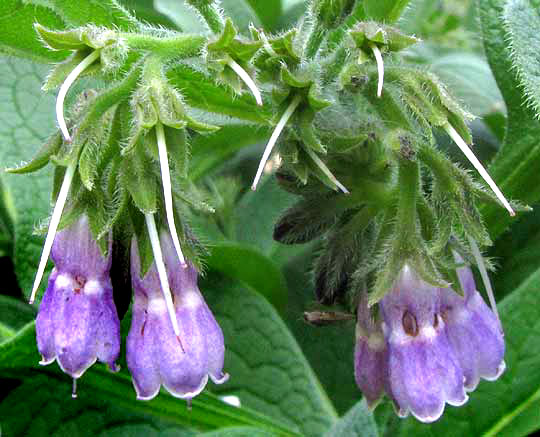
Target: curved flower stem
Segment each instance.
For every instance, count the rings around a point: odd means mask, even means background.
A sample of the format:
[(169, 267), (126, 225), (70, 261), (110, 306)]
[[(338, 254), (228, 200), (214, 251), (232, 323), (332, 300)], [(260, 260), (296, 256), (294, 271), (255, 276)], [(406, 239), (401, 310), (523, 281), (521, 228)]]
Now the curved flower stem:
[(275, 128), (266, 146), (260, 161), (257, 172), (251, 187), (252, 190), (256, 190), (257, 185), (261, 177), (266, 163), (282, 131), (290, 118), (298, 106), (301, 100), (301, 95), (296, 95), (291, 102), (285, 111), (282, 115)]
[(61, 217), (67, 198), (76, 168), (76, 162), (73, 162), (67, 167), (51, 218), (47, 234), (43, 248), (39, 265), (35, 278), (29, 303), (33, 304), (37, 290), (38, 290), (53, 244)]
[(180, 339), (180, 332), (173, 302), (169, 283), (165, 266), (163, 259), (161, 247), (153, 213), (146, 213), (145, 216), (146, 223), (156, 266), (167, 308), (173, 329), (183, 351), (184, 350)]
[(257, 105), (262, 106), (263, 104), (262, 97), (260, 92), (257, 86), (253, 80), (247, 72), (233, 59), (229, 57), (227, 60), (227, 65), (239, 76), (241, 80), (245, 83), (252, 93), (257, 103)]
[(173, 207), (172, 190), (166, 143), (163, 125), (159, 120), (156, 126), (156, 132), (160, 164), (163, 190), (164, 196), (166, 213), (169, 230), (171, 234), (174, 246), (182, 267), (186, 268), (187, 266), (181, 247), (178, 236), (175, 223)]
[(71, 71), (62, 85), (59, 91), (56, 102), (56, 114), (58, 123), (61, 131), (66, 141), (71, 142), (71, 137), (68, 131), (64, 116), (64, 101), (67, 93), (70, 88), (79, 75), (98, 58), (100, 54), (100, 50), (95, 50), (84, 59)]
[(463, 139), (450, 123), (446, 123), (443, 127), (452, 139), (475, 168), (490, 187), (497, 197), (512, 216), (516, 216), (514, 211), (505, 197), (483, 166)]
[(377, 64), (378, 74), (378, 78), (377, 97), (381, 97), (382, 93), (383, 84), (384, 78), (384, 65), (382, 55), (380, 49), (374, 44), (370, 43), (370, 47), (375, 57)]
[(473, 238), (469, 236), (468, 238), (472, 253), (475, 259), (483, 282), (485, 287), (492, 310), (501, 324), (500, 319), (497, 308), (493, 290), (484, 261), (477, 244)]

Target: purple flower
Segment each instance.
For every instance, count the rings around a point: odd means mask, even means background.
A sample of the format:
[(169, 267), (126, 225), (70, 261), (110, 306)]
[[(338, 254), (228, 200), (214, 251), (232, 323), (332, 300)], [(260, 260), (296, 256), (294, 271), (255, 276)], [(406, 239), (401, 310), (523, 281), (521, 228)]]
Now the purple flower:
[(451, 289), (441, 289), (423, 282), (410, 267), (404, 266), (392, 289), (379, 303), (384, 346), (380, 342), (368, 339), (380, 338), (381, 332), (376, 322), (370, 319), (366, 304), (359, 305), (355, 366), (356, 380), (371, 407), (384, 390), (393, 401), (400, 416), (404, 417), (411, 413), (422, 422), (433, 422), (442, 415), (446, 403), (456, 406), (464, 404), (468, 398), (466, 392), (474, 389), (481, 377), (492, 380), (498, 378), (504, 369), (504, 342), (500, 324), (495, 314), (489, 309), (476, 289), (470, 270), (465, 268), (458, 271), (464, 294), (463, 298)]
[(206, 303), (197, 286), (197, 270), (191, 265), (183, 269), (177, 256), (170, 236), (163, 231), (160, 239), (180, 333), (179, 338), (175, 334), (168, 314), (155, 263), (150, 268), (144, 277), (140, 279), (140, 261), (136, 242), (132, 246), (132, 282), (134, 290), (133, 318), (127, 341), (127, 361), (138, 399), (149, 400), (158, 394), (161, 384), (174, 396), (185, 399), (191, 399), (200, 393), (205, 387), (209, 376), (217, 385), (225, 382), (229, 376), (222, 372), (224, 357), (224, 341), (222, 332)]
[(355, 362), (355, 379), (358, 386), (362, 391), (370, 408), (374, 408), (380, 399), (384, 392), (387, 379), (387, 349), (380, 323), (376, 323), (370, 313), (367, 303), (367, 296), (363, 295), (360, 300), (358, 307), (356, 331), (356, 340), (354, 360)]
[(105, 258), (101, 253), (89, 230), (87, 217), (83, 216), (74, 224), (58, 233), (55, 238), (51, 254), (55, 267), (50, 275), (47, 288), (40, 306), (36, 322), (36, 329), (38, 349), (42, 356), (40, 364), (47, 365), (56, 359), (63, 371), (75, 378), (79, 378), (97, 359), (108, 364), (112, 371), (116, 369), (115, 361), (118, 356), (120, 348), (120, 326), (112, 294), (112, 287), (109, 275), (111, 256)]

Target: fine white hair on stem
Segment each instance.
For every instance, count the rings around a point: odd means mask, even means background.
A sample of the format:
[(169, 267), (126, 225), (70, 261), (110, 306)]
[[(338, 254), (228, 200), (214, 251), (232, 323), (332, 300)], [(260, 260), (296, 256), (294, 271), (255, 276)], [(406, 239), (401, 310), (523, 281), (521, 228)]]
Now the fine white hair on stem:
[(291, 102), (280, 118), (266, 146), (260, 161), (257, 172), (251, 187), (252, 190), (255, 190), (260, 179), (265, 166), (268, 159), (283, 129), (301, 101), (301, 97), (298, 95), (293, 98)]
[(56, 101), (56, 114), (58, 123), (61, 131), (66, 141), (71, 141), (71, 137), (68, 131), (64, 116), (64, 101), (68, 91), (79, 75), (98, 58), (100, 54), (99, 50), (95, 50), (80, 62), (69, 74), (61, 86)]
[(155, 263), (164, 297), (169, 315), (175, 335), (180, 339), (180, 332), (177, 320), (166, 270), (164, 262), (160, 242), (153, 213), (146, 213), (145, 218), (152, 249)]
[(34, 304), (35, 296), (41, 282), (52, 247), (60, 221), (61, 217), (68, 195), (75, 171), (76, 167), (76, 163), (74, 162), (67, 167), (63, 180), (53, 211), (49, 225), (38, 268), (35, 278), (29, 303)]
[(479, 270), (492, 310), (496, 316), (500, 324), (500, 320), (496, 304), (493, 290), (483, 258), (476, 242), (473, 238), (469, 236), (468, 238), (471, 249)]
[(511, 216), (515, 216), (515, 213), (506, 198), (483, 166), (463, 139), (450, 123), (446, 123), (444, 126), (445, 130), (467, 158), (479, 173), (489, 186), (503, 205), (508, 211)]
[(173, 241), (174, 246), (182, 267), (187, 267), (186, 261), (182, 252), (176, 228), (173, 209), (172, 188), (170, 176), (170, 172), (168, 162), (168, 158), (165, 135), (163, 126), (161, 122), (156, 123), (156, 132), (161, 173), (162, 182), (165, 204), (166, 215), (170, 233)]
[(345, 186), (339, 182), (339, 181), (332, 173), (320, 158), (316, 154), (308, 145), (305, 149), (309, 156), (327, 177), (345, 194), (349, 194), (349, 192)]
[(262, 97), (260, 92), (257, 86), (253, 80), (247, 72), (235, 61), (229, 57), (227, 61), (227, 65), (239, 76), (241, 80), (245, 83), (252, 93), (256, 101), (257, 105), (262, 106), (263, 104)]
[(376, 44), (370, 43), (370, 47), (375, 57), (377, 65), (378, 73), (377, 97), (381, 97), (384, 79), (384, 65), (382, 55), (380, 50)]

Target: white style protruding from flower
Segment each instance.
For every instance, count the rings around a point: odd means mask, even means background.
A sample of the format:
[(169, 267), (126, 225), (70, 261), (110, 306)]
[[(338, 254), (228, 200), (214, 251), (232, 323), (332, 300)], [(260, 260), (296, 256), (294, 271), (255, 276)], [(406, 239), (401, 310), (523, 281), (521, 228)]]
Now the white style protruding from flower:
[(287, 123), (290, 118), (300, 103), (301, 99), (301, 96), (297, 95), (292, 100), (287, 108), (282, 115), (277, 124), (266, 146), (259, 164), (258, 169), (251, 188), (255, 191), (261, 177), (266, 163), (280, 135)]
[[(35, 279), (29, 303), (34, 304), (35, 296), (40, 284), (51, 250), (61, 217), (67, 198), (76, 168), (76, 163), (74, 162), (67, 167), (61, 187), (53, 211)], [(56, 114), (58, 123), (65, 140), (71, 142), (71, 137), (68, 131), (64, 116), (64, 101), (68, 91), (79, 75), (99, 57), (100, 53), (97, 49), (89, 55), (74, 68), (69, 74), (64, 82), (61, 86), (56, 101)]]
[(503, 205), (507, 209), (511, 216), (516, 216), (514, 211), (505, 197), (488, 173), (467, 144), (450, 123), (446, 123), (443, 127), (448, 134), (479, 173), (489, 186)]
[(67, 167), (64, 177), (53, 211), (50, 221), (37, 272), (35, 278), (29, 303), (33, 304), (35, 297), (37, 291), (44, 273), (45, 269), (52, 247), (61, 218), (62, 213), (64, 208), (76, 168), (76, 163), (74, 162)]
[(245, 70), (245, 69), (240, 66), (236, 61), (229, 57), (227, 60), (227, 65), (235, 72), (251, 91), (256, 101), (257, 105), (262, 106), (263, 104), (262, 97), (260, 92), (257, 86), (253, 80)]
[(64, 116), (64, 101), (68, 91), (79, 75), (100, 56), (99, 50), (95, 50), (79, 63), (69, 74), (60, 88), (56, 102), (56, 114), (58, 123), (61, 131), (66, 141), (71, 142), (71, 137), (68, 131)]
[(372, 50), (376, 60), (378, 72), (378, 78), (377, 97), (381, 98), (383, 85), (384, 77), (384, 65), (382, 55), (380, 50), (376, 44), (371, 43), (370, 46), (371, 50)]
[(159, 238), (155, 222), (154, 215), (151, 213), (146, 213), (145, 218), (154, 258), (155, 263), (165, 300), (169, 317), (171, 321), (174, 332), (181, 345), (180, 332), (173, 302), (169, 283), (163, 257)]
[(171, 234), (174, 246), (182, 267), (186, 268), (187, 266), (184, 256), (182, 252), (177, 232), (175, 223), (173, 207), (172, 190), (168, 160), (167, 149), (164, 131), (163, 124), (159, 121), (156, 125), (156, 130), (158, 149), (160, 164), (163, 190), (165, 203), (166, 215), (170, 233)]
[(304, 149), (314, 162), (329, 179), (345, 194), (349, 194), (348, 190), (332, 173), (320, 158), (313, 151), (310, 147), (307, 147)]

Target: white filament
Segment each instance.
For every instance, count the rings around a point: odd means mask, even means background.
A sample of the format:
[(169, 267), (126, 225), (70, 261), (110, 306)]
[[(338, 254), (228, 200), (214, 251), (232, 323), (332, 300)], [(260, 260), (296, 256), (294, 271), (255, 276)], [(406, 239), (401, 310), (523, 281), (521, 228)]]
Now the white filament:
[(149, 213), (145, 213), (145, 218), (152, 249), (155, 263), (168, 311), (175, 335), (179, 338), (180, 332), (173, 303), (165, 265), (163, 259), (160, 243), (153, 214)]
[(293, 98), (293, 99), (285, 111), (282, 115), (275, 128), (266, 146), (259, 164), (258, 169), (251, 188), (255, 190), (260, 179), (265, 166), (268, 159), (283, 129), (301, 101), (301, 97), (298, 95)]
[(492, 310), (496, 316), (500, 324), (500, 320), (497, 308), (493, 290), (484, 261), (477, 244), (473, 238), (469, 237), (469, 243), (480, 273)]
[(497, 197), (508, 211), (512, 217), (516, 214), (503, 194), (469, 147), (456, 130), (448, 123), (443, 127), (449, 135), (486, 182), (490, 187)]
[(76, 163), (74, 162), (67, 167), (61, 187), (54, 207), (42, 252), (40, 261), (35, 278), (31, 295), (29, 302), (31, 305), (34, 302), (36, 293), (39, 287), (49, 257), (59, 224), (73, 178), (76, 167)]
[(74, 82), (80, 74), (98, 58), (100, 54), (99, 50), (94, 51), (84, 59), (71, 71), (62, 85), (59, 91), (56, 102), (56, 114), (58, 123), (62, 133), (66, 141), (71, 141), (71, 137), (68, 131), (64, 116), (64, 101), (68, 91)]
[(187, 267), (184, 256), (182, 252), (176, 228), (173, 209), (172, 188), (169, 169), (166, 142), (164, 131), (162, 123), (158, 122), (156, 125), (156, 131), (159, 157), (160, 163), (162, 182), (167, 220), (174, 246), (182, 267)]
[(328, 178), (345, 194), (349, 194), (349, 192), (345, 186), (339, 182), (339, 181), (332, 173), (324, 163), (309, 147), (304, 148), (308, 154), (315, 163)]
[(72, 398), (75, 399), (78, 397), (77, 394), (77, 379), (75, 378), (73, 378), (72, 387)]
[(384, 77), (384, 65), (382, 55), (380, 50), (377, 45), (371, 43), (370, 46), (376, 59), (378, 72), (378, 78), (377, 97), (381, 98), (383, 85)]
[(231, 57), (227, 61), (227, 65), (232, 69), (233, 69), (243, 82), (245, 83), (252, 93), (258, 105), (261, 106), (263, 105), (262, 97), (260, 92), (257, 86), (253, 80), (245, 70), (235, 61)]

